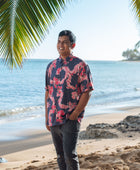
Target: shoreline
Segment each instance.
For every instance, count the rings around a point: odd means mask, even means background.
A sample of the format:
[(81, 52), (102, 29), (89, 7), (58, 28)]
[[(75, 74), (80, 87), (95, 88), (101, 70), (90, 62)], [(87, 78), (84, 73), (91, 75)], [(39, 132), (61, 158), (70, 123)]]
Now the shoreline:
[[(3, 170), (6, 170), (6, 168), (10, 168), (23, 169), (29, 166), (42, 166), (44, 163), (46, 165), (49, 160), (52, 163), (54, 160), (56, 163), (56, 155), (54, 147), (52, 143), (52, 141), (50, 133), (45, 129), (40, 129), (42, 130), (36, 130), (26, 131), (22, 134), (26, 137), (23, 139), (14, 141), (0, 142), (0, 150), (2, 154), (0, 156), (1, 157), (5, 158), (8, 162), (0, 164), (0, 168)], [(140, 134), (138, 133), (131, 138), (127, 138), (129, 137), (127, 135), (123, 135), (119, 138), (113, 139), (101, 139), (79, 140), (77, 148), (79, 156), (80, 155), (82, 154), (87, 155), (92, 153), (111, 154), (113, 151), (115, 154), (116, 150), (123, 150), (124, 147), (128, 146), (132, 147), (136, 146), (140, 144)], [(124, 111), (117, 113), (113, 113), (103, 114), (86, 117), (83, 120), (81, 126), (81, 131), (85, 130), (86, 128), (89, 124), (104, 123), (114, 124), (119, 122), (129, 115), (138, 115), (140, 112), (140, 107), (126, 107), (121, 109)], [(56, 164), (55, 162), (55, 166), (57, 166)]]
[[(44, 145), (51, 144), (52, 142), (51, 135), (49, 131), (45, 128), (45, 124), (43, 129), (41, 126), (41, 128), (31, 129), (21, 130), (21, 132), (16, 133), (16, 135), (17, 139), (11, 140), (13, 139), (5, 140), (1, 140), (0, 143), (0, 156), (3, 155), (20, 151), (22, 151), (22, 150), (36, 147)], [(140, 107), (138, 106), (125, 106), (127, 107), (117, 108), (115, 109), (117, 110), (112, 113), (103, 113), (99, 114), (91, 115), (84, 117), (81, 123), (81, 131), (86, 129), (86, 128), (89, 124), (102, 123), (107, 123), (112, 124), (117, 123), (129, 115), (133, 115), (137, 114), (138, 110), (140, 110)], [(7, 147), (8, 151), (5, 151), (5, 144)], [(101, 122), (102, 117), (104, 117), (103, 122)], [(24, 144), (20, 148), (21, 143)], [(112, 119), (112, 115), (113, 117), (115, 119)], [(13, 146), (17, 146), (18, 147), (13, 147)], [(140, 111), (139, 112), (140, 114)]]
[[(25, 138), (30, 138), (30, 134), (28, 137), (28, 131), (33, 133), (37, 131), (37, 132), (42, 130), (43, 131), (45, 132), (46, 129), (45, 124), (45, 118), (43, 114), (42, 116), (25, 119), (13, 120), (13, 118), (9, 119), (10, 120), (3, 122), (5, 123), (0, 124), (1, 128), (0, 129), (0, 143), (4, 143), (5, 142), (7, 143), (11, 141), (13, 143), (15, 143), (15, 141), (21, 141), (27, 139)], [(83, 123), (84, 119), (88, 119), (90, 116), (91, 118), (99, 115), (103, 115), (115, 113), (125, 113), (125, 110), (136, 108), (139, 108), (138, 104), (127, 106), (129, 105), (113, 105), (109, 107), (107, 106), (103, 106), (100, 108), (96, 107), (92, 108), (93, 109), (87, 107), (86, 110), (84, 118), (82, 121)], [(37, 110), (37, 114), (38, 116), (39, 112), (44, 112), (44, 110)]]

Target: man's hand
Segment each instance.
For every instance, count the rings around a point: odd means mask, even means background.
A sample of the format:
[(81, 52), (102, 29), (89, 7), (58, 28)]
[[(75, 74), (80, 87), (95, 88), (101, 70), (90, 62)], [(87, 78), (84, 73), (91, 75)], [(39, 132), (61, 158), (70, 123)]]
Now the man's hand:
[(70, 120), (77, 120), (78, 116), (78, 114), (77, 113), (73, 111), (71, 115), (69, 117)]
[(46, 125), (47, 130), (50, 131), (50, 126)]
[(81, 96), (78, 104), (74, 111), (73, 111), (69, 117), (70, 120), (77, 120), (77, 119), (79, 115), (85, 108), (91, 95), (90, 92), (91, 91), (86, 91), (88, 92), (84, 92)]

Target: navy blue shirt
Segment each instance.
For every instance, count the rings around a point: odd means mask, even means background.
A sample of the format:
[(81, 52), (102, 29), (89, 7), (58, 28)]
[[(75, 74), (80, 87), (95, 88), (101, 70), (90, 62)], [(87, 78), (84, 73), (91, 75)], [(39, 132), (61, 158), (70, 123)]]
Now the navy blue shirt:
[[(60, 57), (49, 64), (46, 71), (46, 89), (49, 93), (47, 101), (48, 116), (48, 120), (47, 124), (50, 126), (61, 125), (59, 124), (64, 124), (69, 117), (69, 115), (73, 112), (77, 105), (82, 94), (82, 93), (93, 90), (93, 86), (92, 79), (89, 67), (85, 62), (78, 58), (72, 55), (71, 55), (64, 59)], [(83, 117), (84, 111), (85, 110), (83, 110), (78, 117), (78, 121), (80, 122)]]

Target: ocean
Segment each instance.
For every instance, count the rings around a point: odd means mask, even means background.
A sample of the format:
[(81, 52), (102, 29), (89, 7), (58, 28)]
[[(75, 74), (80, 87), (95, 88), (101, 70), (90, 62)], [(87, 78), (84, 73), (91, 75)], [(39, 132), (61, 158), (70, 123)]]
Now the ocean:
[[(45, 60), (41, 59), (29, 59), (24, 62), (22, 69), (16, 69), (10, 70), (0, 59), (0, 135), (0, 141), (11, 140), (19, 139), (17, 133), (28, 130), (33, 129), (40, 129), (45, 128), (45, 122), (44, 117), (45, 113), (44, 109), (45, 83), (45, 74), (46, 68), (48, 64), (51, 60), (47, 59)], [(92, 116), (92, 115), (115, 112), (119, 112), (121, 107), (140, 106), (140, 62), (108, 61), (86, 61), (90, 68), (92, 74), (94, 86), (95, 90), (93, 92), (89, 102), (86, 108), (85, 116)]]

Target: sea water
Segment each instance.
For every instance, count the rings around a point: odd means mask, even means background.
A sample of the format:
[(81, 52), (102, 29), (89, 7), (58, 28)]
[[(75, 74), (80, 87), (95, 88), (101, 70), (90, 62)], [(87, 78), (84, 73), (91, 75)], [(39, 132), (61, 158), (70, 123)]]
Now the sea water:
[[(44, 109), (45, 83), (45, 73), (48, 63), (53, 60), (45, 60), (33, 59), (31, 60), (26, 60), (23, 65), (23, 68), (10, 70), (7, 66), (3, 64), (2, 60), (0, 60), (0, 135), (0, 140), (8, 140), (15, 139), (17, 131), (40, 128), (45, 128), (45, 122), (44, 117), (45, 113)], [(102, 61), (86, 61), (90, 68), (92, 74), (94, 86), (94, 90), (88, 104), (86, 108), (85, 116), (88, 116), (105, 113), (109, 113), (117, 110), (117, 108), (128, 106), (140, 106), (140, 62)]]

